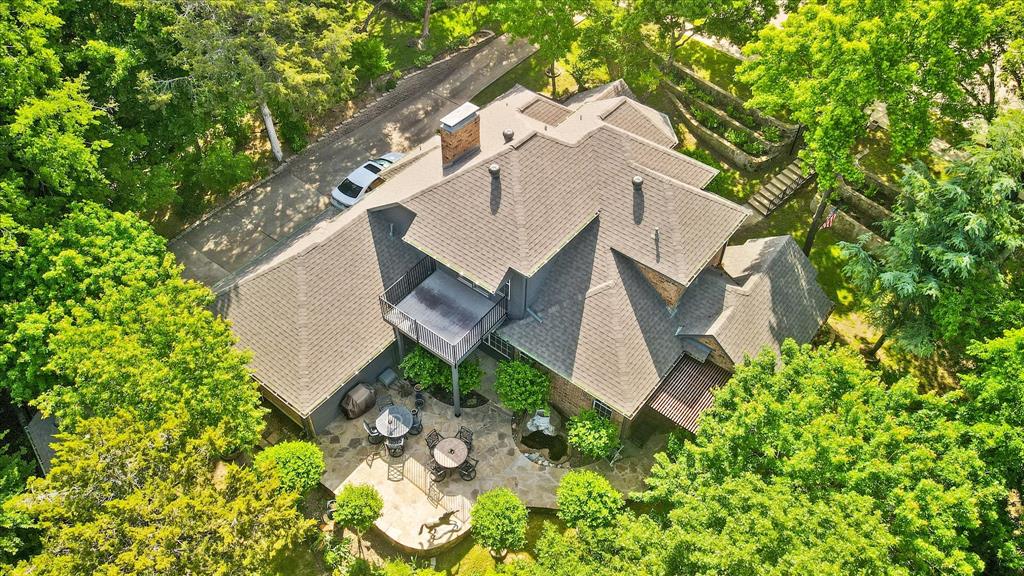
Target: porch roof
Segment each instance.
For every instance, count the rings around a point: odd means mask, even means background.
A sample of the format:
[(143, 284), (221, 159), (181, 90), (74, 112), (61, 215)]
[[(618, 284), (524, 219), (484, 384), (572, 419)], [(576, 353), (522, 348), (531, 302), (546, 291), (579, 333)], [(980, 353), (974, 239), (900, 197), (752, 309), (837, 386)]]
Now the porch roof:
[(396, 308), (403, 313), (442, 338), (450, 344), (456, 344), (472, 330), (495, 304), (492, 300), (444, 271), (439, 270), (432, 273), (407, 296), (398, 303)]
[(731, 373), (709, 362), (700, 362), (684, 354), (651, 398), (650, 407), (684, 428), (693, 433), (697, 433), (699, 416), (713, 404), (714, 392), (729, 380)]

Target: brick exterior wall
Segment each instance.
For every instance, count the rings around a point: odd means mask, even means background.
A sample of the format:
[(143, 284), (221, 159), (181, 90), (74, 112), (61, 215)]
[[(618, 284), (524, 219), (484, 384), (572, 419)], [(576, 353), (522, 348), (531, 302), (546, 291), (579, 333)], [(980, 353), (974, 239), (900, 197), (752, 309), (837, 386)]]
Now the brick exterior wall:
[(480, 148), (480, 118), (478, 114), (473, 120), (453, 132), (449, 132), (443, 128), (440, 130), (442, 154), (442, 162), (444, 166), (448, 166), (469, 152)]
[(734, 371), (735, 365), (729, 357), (723, 350), (717, 339), (711, 336), (702, 336), (695, 339), (712, 350), (707, 359), (716, 365), (730, 372)]
[(634, 261), (638, 270), (658, 293), (668, 306), (674, 308), (685, 290), (685, 287), (656, 271), (639, 263)]
[[(591, 409), (595, 398), (581, 388), (555, 373), (548, 371), (551, 379), (551, 386), (550, 403), (567, 417), (571, 417), (586, 409)], [(611, 419), (620, 429), (620, 437), (625, 437), (631, 422), (622, 415), (613, 410)]]

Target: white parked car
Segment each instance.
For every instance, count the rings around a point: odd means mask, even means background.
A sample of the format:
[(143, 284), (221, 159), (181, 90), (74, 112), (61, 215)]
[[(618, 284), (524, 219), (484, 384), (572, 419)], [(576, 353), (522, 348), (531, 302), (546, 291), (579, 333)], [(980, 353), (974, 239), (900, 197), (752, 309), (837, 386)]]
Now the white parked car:
[(397, 152), (392, 152), (369, 161), (352, 171), (344, 180), (331, 190), (331, 203), (340, 208), (351, 206), (360, 200), (369, 192), (385, 181), (378, 174), (387, 167), (401, 159), (405, 155)]

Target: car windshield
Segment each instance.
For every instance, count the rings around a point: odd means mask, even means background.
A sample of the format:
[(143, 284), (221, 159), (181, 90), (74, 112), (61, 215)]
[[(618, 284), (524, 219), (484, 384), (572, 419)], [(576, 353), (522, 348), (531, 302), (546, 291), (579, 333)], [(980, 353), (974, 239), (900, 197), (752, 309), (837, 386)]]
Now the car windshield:
[(364, 164), (363, 168), (375, 174), (379, 173), (383, 169), (379, 166), (371, 162), (367, 162), (369, 163)]
[(346, 178), (343, 182), (338, 185), (338, 188), (340, 192), (351, 198), (355, 198), (359, 195), (362, 190), (362, 188), (354, 183), (350, 180)]
[(373, 161), (374, 162), (381, 165), (386, 167), (390, 165), (394, 162), (386, 158), (378, 158)]

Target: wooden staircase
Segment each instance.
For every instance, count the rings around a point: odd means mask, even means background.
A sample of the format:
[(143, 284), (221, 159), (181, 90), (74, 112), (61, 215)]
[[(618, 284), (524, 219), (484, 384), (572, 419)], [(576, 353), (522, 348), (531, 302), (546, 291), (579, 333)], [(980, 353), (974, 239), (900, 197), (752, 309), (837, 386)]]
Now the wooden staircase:
[(749, 199), (749, 204), (763, 216), (767, 216), (784, 204), (800, 187), (815, 177), (814, 171), (810, 171), (806, 176), (803, 171), (805, 167), (803, 161), (797, 158), (784, 169), (776, 175), (756, 193)]

